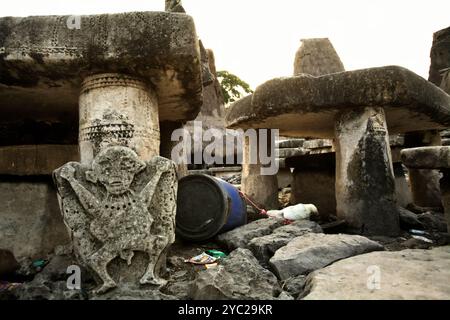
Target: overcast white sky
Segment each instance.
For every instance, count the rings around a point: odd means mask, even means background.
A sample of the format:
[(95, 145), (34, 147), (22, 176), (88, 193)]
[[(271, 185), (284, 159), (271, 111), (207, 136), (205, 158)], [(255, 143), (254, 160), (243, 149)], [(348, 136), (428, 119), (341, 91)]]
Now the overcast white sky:
[[(403, 66), (428, 79), (429, 55), (433, 32), (450, 26), (450, 0), (444, 0), (338, 0), (184, 0), (183, 4), (188, 14), (194, 17), (198, 34), (202, 39), (206, 47), (215, 51), (217, 70), (227, 70), (236, 74), (249, 83), (253, 88), (265, 81), (278, 76), (288, 76), (292, 74), (294, 55), (300, 43), (300, 38), (327, 37), (331, 40), (347, 70), (394, 64)], [(87, 14), (135, 11), (157, 11), (164, 10), (164, 0), (14, 0), (1, 2), (0, 16), (17, 16), (63, 14)]]

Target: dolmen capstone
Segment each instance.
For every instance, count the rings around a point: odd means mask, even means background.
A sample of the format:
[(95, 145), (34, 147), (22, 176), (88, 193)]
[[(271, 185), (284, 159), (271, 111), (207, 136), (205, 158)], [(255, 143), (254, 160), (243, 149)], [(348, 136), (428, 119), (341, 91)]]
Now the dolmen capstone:
[(285, 136), (325, 138), (335, 140), (336, 158), (336, 210), (338, 218), (346, 220), (350, 231), (363, 234), (397, 235), (399, 231), (399, 217), (395, 199), (395, 187), (391, 151), (389, 147), (389, 134), (402, 133), (419, 130), (442, 129), (450, 125), (450, 97), (442, 90), (409, 70), (396, 66), (383, 67), (336, 73), (317, 77), (306, 75), (273, 79), (257, 87), (254, 93), (236, 102), (228, 109), (227, 120), (229, 128), (275, 128), (280, 130), (280, 134)]
[(440, 182), (440, 188), (442, 195), (442, 200), (447, 221), (447, 232), (450, 232), (450, 146), (436, 146), (434, 147), (423, 147), (404, 149), (401, 152), (402, 161), (408, 169), (434, 169), (439, 170), (442, 175)]

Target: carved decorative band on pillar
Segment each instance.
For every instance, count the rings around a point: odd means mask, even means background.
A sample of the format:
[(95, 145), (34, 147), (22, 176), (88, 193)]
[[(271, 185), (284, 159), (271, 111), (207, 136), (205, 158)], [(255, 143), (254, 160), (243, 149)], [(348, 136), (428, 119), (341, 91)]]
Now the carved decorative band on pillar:
[(393, 235), (399, 234), (399, 218), (395, 202), (395, 184), (387, 128), (383, 109), (376, 107), (367, 107), (360, 109), (352, 109), (343, 112), (337, 117), (335, 127), (336, 149), (336, 191), (337, 213), (338, 217), (345, 219), (353, 231), (364, 234)]
[(79, 140), (81, 159), (82, 164), (89, 164), (100, 150), (108, 146), (115, 145), (125, 146), (134, 150), (142, 160), (146, 161), (159, 154), (160, 137), (159, 128), (158, 105), (156, 94), (146, 83), (136, 78), (127, 75), (107, 73), (87, 77), (83, 82), (79, 100), (80, 122)]

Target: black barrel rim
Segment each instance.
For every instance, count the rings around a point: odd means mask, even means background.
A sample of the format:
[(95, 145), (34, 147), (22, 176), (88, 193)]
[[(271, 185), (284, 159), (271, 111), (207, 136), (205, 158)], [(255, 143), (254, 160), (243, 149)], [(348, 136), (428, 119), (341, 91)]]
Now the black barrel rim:
[(229, 204), (228, 195), (226, 191), (215, 178), (204, 174), (193, 174), (182, 178), (178, 184), (176, 230), (177, 235), (183, 239), (193, 241), (201, 241), (209, 239), (216, 235), (225, 224), (228, 218), (230, 208)]

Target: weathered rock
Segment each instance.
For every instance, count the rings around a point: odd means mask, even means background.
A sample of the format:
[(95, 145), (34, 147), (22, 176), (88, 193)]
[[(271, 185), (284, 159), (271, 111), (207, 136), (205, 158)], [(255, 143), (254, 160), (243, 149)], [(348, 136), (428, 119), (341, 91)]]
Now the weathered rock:
[[(328, 217), (336, 215), (335, 177), (335, 164), (334, 159), (330, 159), (330, 162), (324, 166), (319, 168), (306, 167), (302, 168), (300, 162), (294, 170), (293, 177), (291, 198), (290, 202), (294, 204), (301, 203), (312, 203), (317, 207), (320, 217), (324, 220), (328, 219)], [(309, 160), (316, 164), (314, 156)]]
[(359, 300), (376, 299), (396, 300), (401, 299), (411, 300), (424, 299), (450, 299), (450, 251), (450, 246), (424, 250), (407, 250), (392, 252), (373, 252), (342, 260), (309, 275), (308, 279), (306, 300), (322, 300), (335, 299), (344, 300), (355, 299)]
[(248, 247), (263, 266), (267, 266), (270, 259), (278, 249), (288, 244), (292, 239), (310, 232), (321, 233), (322, 231), (321, 227), (315, 222), (307, 220), (300, 220), (294, 222), (291, 224), (277, 228), (271, 234), (255, 238), (248, 243)]
[(418, 228), (420, 229), (423, 228), (423, 225), (419, 219), (417, 214), (414, 213), (404, 208), (400, 207), (398, 207), (400, 221), (400, 225), (402, 229), (406, 230)]
[(16, 289), (13, 290), (13, 294), (20, 300), (83, 300), (88, 299), (86, 292), (79, 290), (74, 290), (68, 289), (66, 281), (35, 281), (21, 285)]
[(438, 86), (442, 83), (442, 75), (441, 70), (445, 69), (450, 67), (450, 27), (443, 29), (438, 31), (433, 34), (433, 40), (432, 47), (430, 52), (430, 56), (431, 60), (429, 72), (429, 80)]
[(286, 291), (293, 296), (296, 297), (304, 290), (306, 283), (307, 276), (305, 275), (300, 275), (295, 277), (289, 278), (282, 282), (282, 289)]
[(21, 300), (74, 300), (87, 299), (88, 297), (87, 293), (85, 290), (85, 283), (92, 282), (92, 278), (85, 269), (81, 269), (81, 279), (82, 283), (80, 283), (82, 290), (74, 289), (69, 289), (67, 286), (67, 280), (70, 275), (67, 272), (69, 266), (77, 264), (76, 262), (71, 256), (53, 256), (50, 260), (43, 268), (40, 272), (37, 272), (32, 281), (23, 283), (23, 284), (12, 292)]
[(450, 147), (446, 146), (436, 146), (432, 147), (423, 147), (404, 149), (401, 154), (403, 163), (409, 168), (418, 169), (439, 169), (442, 175), (439, 182), (439, 187), (442, 194), (442, 201), (446, 218), (448, 233), (450, 229)]
[(0, 185), (0, 200), (2, 204), (2, 209), (0, 227), (0, 244), (1, 248), (11, 251), (18, 261), (25, 257), (29, 257), (33, 259), (41, 258), (52, 252), (56, 246), (67, 244), (70, 240), (60, 212), (57, 199), (55, 194), (56, 190), (49, 176), (36, 177), (9, 177), (3, 176)]
[(384, 109), (390, 134), (420, 130), (443, 129), (450, 125), (450, 98), (447, 94), (431, 83), (407, 69), (396, 66), (386, 66), (331, 74), (318, 77), (303, 76), (279, 78), (268, 81), (256, 88), (255, 92), (231, 105), (227, 110), (227, 122), (229, 128), (280, 128), (280, 135), (300, 137), (334, 138), (334, 127), (336, 114), (348, 108), (359, 109), (369, 106), (376, 106)]
[(280, 149), (289, 148), (297, 148), (302, 147), (305, 141), (305, 139), (289, 139), (285, 140), (280, 140), (276, 142), (276, 146)]
[(249, 243), (252, 239), (270, 234), (273, 230), (283, 225), (284, 220), (275, 218), (266, 218), (257, 220), (245, 225), (217, 236), (217, 240), (221, 243), (225, 245), (229, 250), (233, 250), (237, 248), (248, 248)]
[(304, 155), (308, 153), (308, 152), (306, 149), (302, 148), (284, 148), (279, 150), (279, 157), (282, 158), (286, 158), (296, 156)]
[(155, 91), (146, 83), (138, 78), (123, 74), (109, 73), (107, 74), (98, 74), (85, 78), (82, 84), (79, 100), (79, 145), (82, 164), (89, 165), (102, 148), (117, 145), (129, 147), (135, 151), (141, 160), (147, 161), (160, 153), (160, 138), (159, 123), (158, 100)]
[(170, 283), (165, 290), (165, 292), (169, 295), (176, 297), (176, 298), (181, 300), (185, 300), (189, 298), (189, 294), (193, 285), (194, 281), (175, 281), (171, 283)]
[(161, 12), (135, 12), (127, 13), (79, 16), (80, 29), (67, 27), (72, 20), (70, 16), (37, 16), (20, 18), (12, 17), (0, 18), (0, 25), (3, 32), (0, 41), (1, 54), (0, 59), (0, 109), (4, 112), (20, 112), (33, 114), (36, 118), (53, 122), (55, 118), (63, 122), (77, 121), (78, 99), (81, 81), (87, 76), (100, 73), (117, 72), (135, 76), (151, 83), (157, 93), (160, 110), (160, 120), (192, 120), (197, 114), (201, 105), (202, 85), (199, 45), (192, 17), (184, 14)]
[[(393, 162), (393, 166), (395, 181), (396, 201), (397, 205), (401, 207), (406, 207), (413, 202), (412, 194), (408, 182), (406, 178), (405, 171), (402, 166), (401, 162)], [(411, 179), (411, 176), (408, 177)], [(393, 150), (391, 147), (391, 151)]]
[(287, 292), (285, 291), (284, 291), (278, 296), (278, 300), (295, 300), (293, 296)]
[(77, 145), (19, 145), (17, 146), (6, 146), (0, 147), (0, 174), (15, 175), (21, 176), (24, 175), (51, 175), (55, 169), (70, 161), (79, 161), (79, 153)]
[(338, 218), (345, 220), (348, 224), (352, 232), (368, 235), (399, 235), (399, 219), (395, 197), (395, 183), (385, 115), (382, 108), (366, 107), (368, 108), (343, 111), (337, 119), (336, 124), (336, 211)]
[[(442, 207), (442, 204), (439, 179), (440, 181), (440, 174), (438, 170), (408, 167), (409, 183), (414, 204), (424, 207)], [(437, 146), (443, 145), (439, 130), (429, 130), (427, 131), (418, 131), (410, 132), (405, 134), (405, 143), (402, 149), (409, 148)], [(402, 154), (400, 151), (400, 158), (402, 158)], [(426, 158), (418, 161), (424, 161)]]
[[(263, 143), (257, 135), (254, 140), (249, 137), (244, 137), (242, 168), (242, 176), (241, 191), (252, 199), (257, 204), (267, 210), (272, 209), (278, 209), (279, 205), (278, 198), (278, 184), (276, 174), (263, 174), (263, 168), (268, 166), (261, 164), (260, 157), (256, 155), (255, 145), (259, 146)], [(267, 150), (271, 150), (272, 142), (269, 136), (267, 137), (266, 144)], [(276, 160), (274, 156), (272, 160)], [(271, 136), (270, 131), (268, 135)]]
[(259, 86), (253, 93), (230, 106), (227, 111), (228, 128), (279, 128), (282, 136), (334, 138), (336, 145), (336, 192), (337, 216), (345, 219), (355, 233), (395, 235), (399, 232), (398, 213), (395, 209), (395, 185), (389, 143), (389, 135), (411, 131), (441, 129), (450, 126), (450, 96), (431, 83), (406, 69), (394, 66), (387, 66), (332, 74), (316, 77), (306, 75), (274, 79)]
[(421, 224), (430, 230), (434, 230), (442, 232), (447, 232), (447, 227), (446, 220), (445, 216), (441, 213), (437, 212), (426, 212), (421, 214), (417, 215), (417, 217)]
[(169, 295), (161, 292), (156, 289), (150, 290), (152, 289), (137, 290), (139, 289), (133, 288), (122, 287), (117, 290), (112, 291), (100, 296), (96, 296), (91, 299), (94, 300), (174, 300), (178, 299), (174, 296)]
[(8, 250), (0, 249), (0, 277), (3, 275), (11, 273), (20, 267), (14, 256), (12, 252)]
[(338, 260), (368, 252), (378, 250), (383, 250), (383, 246), (376, 242), (361, 236), (340, 234), (336, 235), (328, 235), (316, 233), (309, 233), (296, 238), (283, 247), (277, 250), (274, 255), (270, 260), (270, 264), (280, 279), (286, 279), (300, 275), (303, 275), (326, 266)]
[(257, 260), (252, 254), (250, 250), (241, 248), (234, 251), (215, 268), (205, 270), (200, 272), (194, 283), (190, 296), (193, 300), (223, 300), (225, 299), (238, 300), (244, 299), (249, 300), (255, 300), (274, 299), (279, 295), (281, 291), (276, 278), (270, 271), (260, 266)]
[(429, 147), (422, 147), (403, 149), (401, 153), (402, 161), (406, 167), (410, 168), (421, 169), (441, 169), (450, 168), (450, 146), (431, 146)]
[(345, 71), (344, 67), (337, 53), (328, 38), (318, 38), (314, 39), (301, 39), (302, 44), (296, 53), (294, 65), (294, 75), (298, 75), (303, 73), (317, 76)]
[(174, 162), (161, 157), (155, 157), (145, 162), (139, 159), (136, 153), (131, 148), (120, 146), (111, 146), (103, 149), (96, 155), (92, 164), (88, 165), (72, 162), (55, 171), (55, 176), (65, 221), (71, 232), (74, 252), (79, 263), (92, 269), (104, 284), (94, 293), (101, 294), (119, 285), (131, 288), (140, 284), (162, 285), (166, 282), (161, 276), (161, 268), (165, 263), (165, 252), (175, 240), (175, 225), (177, 180)]

